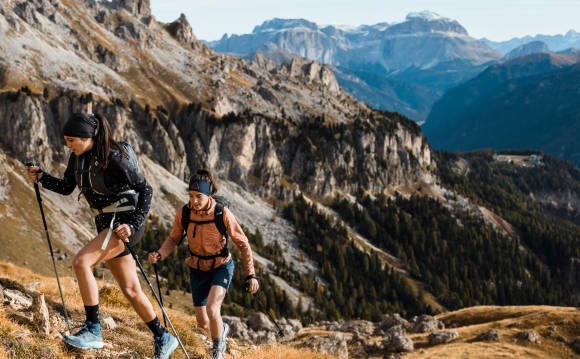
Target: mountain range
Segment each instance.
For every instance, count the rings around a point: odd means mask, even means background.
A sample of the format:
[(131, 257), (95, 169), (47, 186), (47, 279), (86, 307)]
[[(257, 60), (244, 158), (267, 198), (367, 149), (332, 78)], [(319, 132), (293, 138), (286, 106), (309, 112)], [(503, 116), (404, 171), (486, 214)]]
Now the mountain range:
[[(421, 321), (427, 315), (475, 305), (578, 305), (580, 246), (577, 239), (580, 190), (580, 172), (568, 163), (536, 150), (518, 155), (541, 161), (523, 165), (497, 160), (512, 153), (475, 152), (459, 155), (433, 149), (417, 124), (399, 113), (371, 108), (343, 90), (331, 66), (296, 56), (278, 64), (259, 51), (250, 60), (216, 53), (196, 38), (184, 15), (169, 24), (157, 21), (151, 14), (147, 0), (80, 1), (36, 0), (0, 3), (0, 164), (0, 245), (0, 258), (40, 273), (51, 273), (35, 192), (25, 176), (23, 163), (33, 159), (52, 175), (62, 175), (68, 154), (64, 147), (61, 125), (75, 112), (101, 112), (109, 119), (116, 138), (130, 142), (138, 154), (141, 170), (155, 190), (145, 236), (138, 251), (149, 251), (165, 239), (176, 209), (186, 201), (184, 180), (198, 167), (210, 167), (220, 182), (220, 194), (226, 197), (252, 245), (263, 298), (277, 318), (297, 318), (304, 324), (345, 319), (380, 322), (401, 315)], [(70, 257), (94, 235), (93, 220), (84, 201), (41, 190), (46, 216), (62, 270), (70, 270)], [(463, 51), (462, 42), (473, 43), (456, 23), (421, 13), (396, 26), (388, 43), (401, 45), (405, 32), (411, 40), (420, 31), (417, 47), (431, 26), (435, 26), (434, 41), (447, 41), (443, 34), (453, 32), (452, 51)], [(159, 270), (170, 291), (189, 298), (187, 274), (182, 259), (188, 251), (181, 247)], [(242, 291), (243, 274), (238, 269), (224, 305), (224, 313), (245, 318), (261, 308)], [(357, 340), (355, 349), (342, 338), (335, 340), (353, 358), (389, 352), (395, 334), (386, 330), (378, 331), (372, 348)], [(425, 77), (437, 84), (444, 78), (427, 76), (414, 66), (396, 74)], [(389, 84), (401, 91), (420, 91), (394, 76)], [(444, 57), (431, 68), (443, 71), (450, 64)], [(518, 353), (528, 342), (517, 342), (509, 353)], [(96, 268), (98, 274), (109, 277), (106, 268)], [(472, 58), (469, 66), (484, 66)]]
[(550, 50), (555, 52), (562, 51), (572, 48), (580, 48), (580, 33), (570, 29), (565, 35), (538, 35), (532, 36), (528, 35), (523, 37), (510, 39), (505, 41), (492, 41), (485, 38), (481, 39), (484, 43), (500, 53), (505, 54), (518, 47), (536, 41), (540, 41), (546, 44)]
[(580, 107), (576, 99), (580, 86), (580, 54), (571, 54), (536, 53), (491, 66), (475, 78), (449, 91), (434, 105), (423, 130), (433, 146), (453, 151), (464, 151), (487, 147), (499, 149), (504, 148), (520, 149), (525, 148), (537, 148), (573, 162), (580, 167), (580, 145), (577, 139), (580, 128)]
[(219, 40), (207, 43), (215, 51), (252, 58), (258, 52), (279, 62), (295, 56), (303, 57), (333, 66), (340, 85), (360, 100), (376, 107), (399, 112), (419, 122), (425, 119), (432, 103), (447, 89), (477, 74), (489, 64), (502, 56), (482, 42), (469, 36), (466, 30), (458, 22), (427, 11), (410, 13), (402, 23), (381, 23), (350, 28), (334, 26), (321, 26), (303, 19), (273, 19), (255, 27), (251, 34), (224, 36)]

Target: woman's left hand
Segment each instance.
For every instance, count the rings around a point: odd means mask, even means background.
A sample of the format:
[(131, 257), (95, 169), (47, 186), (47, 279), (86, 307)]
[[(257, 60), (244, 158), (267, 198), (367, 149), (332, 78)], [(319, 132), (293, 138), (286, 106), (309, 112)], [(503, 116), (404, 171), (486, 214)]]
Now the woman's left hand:
[(257, 279), (253, 278), (245, 282), (249, 284), (248, 291), (249, 293), (254, 294), (258, 291), (259, 287), (259, 283)]
[(117, 237), (127, 243), (129, 242), (129, 237), (130, 237), (132, 233), (131, 228), (128, 224), (121, 224), (112, 231), (117, 235)]

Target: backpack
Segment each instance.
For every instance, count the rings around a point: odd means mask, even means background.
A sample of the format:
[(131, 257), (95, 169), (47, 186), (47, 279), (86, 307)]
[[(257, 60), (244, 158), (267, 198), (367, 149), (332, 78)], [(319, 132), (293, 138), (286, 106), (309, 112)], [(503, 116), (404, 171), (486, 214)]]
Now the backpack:
[[(88, 167), (86, 167), (83, 161), (76, 157), (75, 174), (75, 179), (80, 188), (86, 188), (82, 182), (82, 177), (83, 173), (88, 172), (89, 183), (88, 186), (94, 191), (103, 195), (115, 195), (116, 193), (108, 189), (104, 180), (103, 171), (96, 171), (96, 157), (94, 154), (89, 161)], [(130, 165), (134, 167), (139, 173), (140, 171), (135, 151), (129, 143), (122, 141), (116, 142), (122, 147), (128, 158)]]
[[(195, 221), (190, 219), (190, 209), (188, 203), (182, 207), (182, 213), (181, 222), (184, 232), (184, 234), (179, 244), (187, 237), (187, 230), (190, 223), (194, 223), (200, 225), (215, 223), (218, 230), (224, 237), (225, 235), (226, 242), (220, 253), (208, 256), (199, 255), (192, 252), (189, 247), (189, 251), (191, 255), (203, 260), (213, 259), (212, 270), (215, 263), (215, 258), (222, 257), (226, 258), (229, 254), (229, 237), (223, 220), (224, 208), (229, 207), (229, 202), (224, 198), (220, 196), (211, 196), (216, 202), (213, 220), (203, 221)], [(193, 236), (195, 237), (195, 228)]]

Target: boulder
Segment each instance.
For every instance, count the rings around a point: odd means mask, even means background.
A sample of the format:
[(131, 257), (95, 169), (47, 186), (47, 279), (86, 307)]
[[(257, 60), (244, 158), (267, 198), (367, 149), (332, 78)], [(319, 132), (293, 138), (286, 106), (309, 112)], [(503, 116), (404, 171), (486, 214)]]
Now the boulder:
[(392, 327), (399, 325), (406, 329), (409, 328), (409, 322), (403, 318), (397, 313), (393, 314), (387, 314), (383, 315), (381, 320), (379, 324), (375, 328), (374, 334), (380, 335), (384, 335), (386, 330), (390, 329)]
[(446, 343), (448, 343), (458, 338), (459, 336), (458, 332), (456, 331), (448, 331), (446, 332), (435, 332), (431, 333), (428, 337), (429, 344), (432, 345), (436, 345)]
[(13, 309), (17, 311), (28, 310), (32, 306), (33, 302), (32, 297), (21, 291), (13, 289), (4, 289), (4, 295), (5, 301), (3, 302)]
[(229, 336), (243, 341), (250, 341), (251, 339), (248, 329), (247, 325), (238, 317), (230, 316), (222, 316), (223, 321), (227, 323), (230, 327), (229, 332)]
[(32, 304), (30, 308), (33, 314), (33, 323), (39, 330), (41, 332), (49, 336), (51, 327), (50, 322), (50, 317), (48, 309), (46, 305), (45, 299), (44, 295), (40, 292), (34, 290), (29, 293), (32, 295)]
[(375, 324), (372, 322), (364, 320), (348, 320), (341, 325), (339, 329), (340, 331), (345, 332), (357, 333), (363, 336), (369, 336), (374, 333), (375, 328)]
[(405, 328), (401, 325), (396, 325), (386, 330), (384, 339), (382, 343), (382, 347), (385, 351), (398, 353), (401, 352), (411, 352), (414, 350), (414, 346), (413, 342), (406, 334)]
[(108, 329), (113, 330), (117, 327), (117, 325), (115, 321), (111, 316), (107, 315), (101, 318), (101, 323), (104, 329)]
[(271, 322), (267, 316), (263, 313), (259, 312), (254, 314), (247, 317), (245, 322), (247, 326), (251, 329), (255, 331), (265, 330), (268, 331), (272, 331), (276, 330), (275, 324)]
[(340, 358), (348, 358), (349, 355), (347, 346), (347, 342), (342, 334), (335, 334), (330, 336), (315, 336), (311, 337), (308, 341), (308, 347), (313, 350), (320, 353), (325, 354), (336, 356)]
[(516, 334), (516, 338), (527, 341), (533, 343), (540, 344), (539, 336), (536, 331), (531, 330), (533, 331), (523, 331), (519, 332)]
[(475, 338), (476, 341), (498, 341), (500, 340), (500, 336), (498, 332), (494, 329), (491, 329), (486, 332), (482, 333)]
[(414, 324), (410, 332), (415, 333), (423, 333), (432, 332), (432, 331), (445, 329), (445, 324), (432, 316), (428, 315), (421, 315), (421, 316), (414, 318)]

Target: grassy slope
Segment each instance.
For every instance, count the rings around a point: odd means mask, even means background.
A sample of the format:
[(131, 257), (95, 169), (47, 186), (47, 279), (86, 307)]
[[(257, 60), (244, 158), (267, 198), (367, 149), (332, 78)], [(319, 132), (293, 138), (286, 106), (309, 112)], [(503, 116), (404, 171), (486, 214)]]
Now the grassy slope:
[[(561, 335), (569, 339), (580, 336), (580, 312), (579, 308), (540, 306), (480, 306), (438, 315), (439, 320), (456, 324), (460, 337), (453, 343), (429, 347), (427, 343), (427, 334), (410, 334), (415, 344), (415, 352), (408, 354), (405, 358), (488, 358), (493, 357), (516, 358), (574, 358), (573, 350), (556, 338)], [(113, 317), (119, 326), (113, 330), (104, 330), (105, 348), (83, 357), (107, 358), (133, 354), (143, 357), (152, 355), (151, 335), (128, 304), (116, 286), (105, 286), (105, 282), (99, 282), (102, 313)], [(38, 358), (42, 357), (75, 358), (80, 354), (65, 347), (58, 337), (42, 335), (9, 317), (7, 308), (0, 305), (0, 357), (8, 357), (10, 352), (16, 353), (18, 358)], [(231, 351), (225, 358), (250, 358), (331, 359), (335, 357), (315, 353), (287, 345), (238, 346), (232, 339), (228, 341)], [(58, 291), (54, 277), (45, 277), (8, 263), (0, 262), (0, 276), (17, 281), (25, 287), (33, 286), (45, 294), (52, 316), (60, 303)], [(194, 317), (179, 310), (167, 310), (192, 359), (206, 357), (209, 353), (200, 338)], [(76, 323), (83, 319), (82, 303), (72, 277), (62, 277), (68, 310)], [(535, 330), (540, 336), (540, 344), (528, 343), (515, 339), (515, 334), (523, 330)], [(497, 330), (501, 337), (500, 342), (473, 342), (476, 336), (492, 328)], [(306, 328), (299, 335), (300, 340), (296, 344), (317, 333), (317, 328)], [(184, 358), (183, 354), (177, 351), (173, 358)], [(553, 333), (547, 328), (556, 325), (556, 329)], [(521, 323), (516, 326), (510, 326), (515, 323)]]

